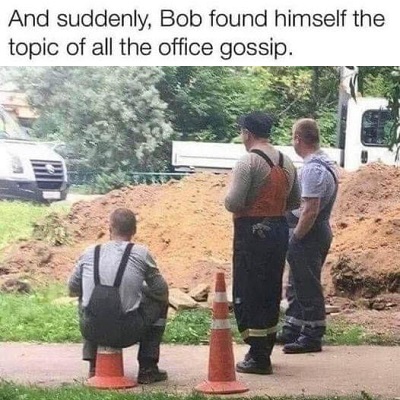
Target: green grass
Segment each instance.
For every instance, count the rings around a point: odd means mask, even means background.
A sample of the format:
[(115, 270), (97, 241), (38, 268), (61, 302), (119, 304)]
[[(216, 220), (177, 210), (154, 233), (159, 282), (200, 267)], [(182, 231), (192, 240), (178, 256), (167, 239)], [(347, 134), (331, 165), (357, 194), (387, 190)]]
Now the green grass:
[(79, 342), (81, 338), (77, 327), (78, 323), (76, 307), (72, 304), (66, 305), (56, 305), (51, 302), (58, 297), (66, 296), (65, 290), (60, 286), (52, 286), (50, 287), (41, 289), (29, 295), (5, 294), (0, 294), (0, 341), (69, 342)]
[[(0, 294), (0, 341), (63, 343), (82, 341), (78, 326), (78, 321), (76, 305), (72, 303), (57, 305), (52, 302), (57, 298), (66, 296), (66, 287), (59, 285), (49, 285), (51, 286), (37, 289), (34, 293), (28, 295), (6, 294)], [(181, 311), (168, 321), (163, 343), (184, 344), (203, 344), (208, 342), (211, 322), (211, 314), (209, 310), (198, 309), (190, 311)], [(341, 319), (330, 322), (325, 340), (328, 345), (359, 345), (364, 344), (387, 345), (399, 345), (399, 338), (388, 336), (380, 336), (367, 332), (362, 326), (350, 324)], [(231, 316), (233, 337), (235, 342), (242, 343), (233, 316)]]
[(358, 345), (365, 344), (367, 340), (368, 335), (362, 327), (358, 325), (351, 325), (343, 321), (339, 320), (332, 323), (327, 326), (327, 333), (325, 337), (325, 341), (327, 344), (340, 345)]
[(0, 213), (1, 217), (0, 224), (0, 251), (7, 245), (20, 239), (25, 239), (31, 236), (33, 228), (32, 224), (36, 222), (45, 216), (50, 212), (54, 211), (67, 212), (69, 207), (55, 203), (49, 206), (42, 204), (36, 204), (27, 202), (9, 201), (0, 201)]
[[(5, 382), (0, 383), (0, 399), (3, 400), (205, 400), (210, 398), (199, 394), (182, 395), (168, 394), (162, 392), (140, 393), (107, 391), (100, 391), (83, 387), (41, 388), (32, 386), (26, 387)], [(362, 392), (359, 396), (345, 397), (332, 396), (320, 397), (299, 396), (299, 397), (267, 397), (271, 400), (342, 400), (373, 400), (378, 398)], [(233, 397), (223, 397), (213, 396), (213, 399), (228, 399)], [(249, 397), (249, 399), (254, 399), (261, 400), (266, 397)]]
[(328, 324), (325, 339), (326, 344), (339, 345), (384, 345), (391, 346), (400, 345), (400, 337), (394, 335), (373, 333), (369, 332), (361, 326), (359, 325), (350, 324), (341, 318), (336, 318)]
[[(72, 304), (60, 305), (55, 305), (51, 302), (57, 297), (66, 296), (66, 289), (57, 284), (49, 287), (39, 289), (30, 295), (0, 294), (0, 341), (66, 342), (79, 342), (81, 338), (78, 327), (76, 306)], [(50, 206), (30, 203), (7, 201), (0, 201), (0, 252), (8, 244), (17, 240), (30, 237), (32, 233), (32, 224), (54, 211), (65, 213), (70, 207), (54, 203)], [(208, 342), (211, 320), (211, 312), (206, 310), (196, 310), (178, 313), (172, 320), (168, 321), (164, 339), (164, 343), (195, 344), (200, 344)], [(361, 325), (352, 325), (340, 319), (335, 319), (328, 326), (325, 342), (332, 345), (359, 345), (363, 344), (386, 345), (400, 345), (400, 339), (389, 335), (380, 335), (369, 333)], [(233, 337), (236, 342), (242, 342), (232, 316)]]
[(169, 343), (200, 344), (208, 341), (211, 319), (211, 312), (207, 310), (196, 310), (192, 311), (183, 311), (176, 314), (174, 318), (168, 321), (165, 333), (163, 338), (164, 342)]
[[(166, 332), (165, 333), (163, 339), (165, 343), (188, 344), (205, 344), (209, 342), (211, 322), (212, 322), (212, 315), (211, 310), (198, 309), (196, 310), (190, 310), (182, 311), (176, 315), (173, 319), (167, 322)], [(243, 343), (243, 341), (237, 327), (234, 316), (231, 312), (230, 319), (232, 330), (232, 337), (234, 342), (239, 343)]]

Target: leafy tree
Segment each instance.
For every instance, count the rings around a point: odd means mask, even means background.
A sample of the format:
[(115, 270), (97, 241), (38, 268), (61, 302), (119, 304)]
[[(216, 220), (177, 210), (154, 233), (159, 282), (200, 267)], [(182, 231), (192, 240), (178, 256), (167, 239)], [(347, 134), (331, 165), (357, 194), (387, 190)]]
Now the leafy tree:
[(325, 134), (327, 143), (334, 142), (330, 138), (335, 135), (335, 109), (337, 102), (338, 75), (336, 69), (331, 67), (199, 67), (166, 67), (164, 76), (158, 86), (162, 97), (168, 104), (168, 115), (180, 140), (196, 140), (225, 142), (233, 140), (237, 135), (236, 123), (238, 115), (255, 110), (266, 110), (276, 117), (277, 126), (274, 133), (276, 143), (287, 144), (290, 140), (290, 128), (295, 119), (308, 116), (318, 117), (323, 114), (325, 120), (332, 118), (327, 125), (329, 129)]
[(166, 104), (161, 100), (155, 85), (160, 79), (162, 72), (160, 68), (96, 68), (90, 67), (80, 68), (58, 67), (56, 68), (28, 68), (19, 72), (19, 80), (28, 93), (33, 106), (39, 110), (40, 117), (34, 128), (36, 135), (60, 140), (70, 145), (85, 167), (95, 170), (98, 175), (118, 176), (122, 184), (131, 171), (159, 171), (168, 167), (165, 158), (161, 157), (163, 146), (172, 136), (172, 128), (165, 118)]
[(391, 149), (396, 148), (396, 160), (400, 159), (399, 158), (400, 150), (400, 119), (399, 115), (400, 111), (400, 67), (398, 67), (393, 69), (391, 73), (390, 86), (388, 98), (388, 105), (392, 115), (393, 123), (390, 133), (390, 139), (389, 146)]
[(335, 143), (336, 129), (336, 108), (338, 100), (338, 71), (332, 67), (254, 67), (259, 74), (264, 74), (263, 98), (265, 102), (265, 109), (269, 110), (275, 116), (276, 122), (272, 137), (275, 144), (286, 145), (290, 143), (291, 135), (291, 128), (296, 119), (307, 117), (316, 118), (321, 128), (322, 138), (324, 145), (331, 145)]
[(262, 78), (257, 77), (252, 71), (246, 68), (232, 67), (165, 67), (163, 76), (158, 86), (162, 99), (168, 103), (168, 114), (178, 138), (182, 140), (198, 140), (227, 142), (237, 135), (236, 123), (239, 115), (252, 110), (262, 108), (265, 104), (262, 99)]
[[(94, 168), (101, 176), (97, 179), (101, 186), (123, 184), (129, 180), (129, 171), (164, 171), (170, 162), (170, 139), (229, 142), (238, 137), (236, 120), (239, 115), (255, 110), (265, 110), (275, 117), (276, 122), (272, 136), (274, 143), (285, 145), (290, 144), (292, 123), (298, 118), (307, 117), (316, 118), (321, 128), (323, 145), (334, 145), (336, 140), (337, 112), (339, 76), (338, 67), (177, 67), (156, 68), (75, 68), (65, 67), (16, 69), (17, 81), (28, 91), (32, 103), (38, 110), (41, 116), (35, 127), (35, 135), (60, 140), (68, 143), (86, 168)], [(391, 98), (389, 104), (396, 116), (396, 94), (399, 84), (392, 67), (360, 67), (360, 89), (364, 95)], [(398, 143), (395, 126), (392, 132), (392, 143)]]

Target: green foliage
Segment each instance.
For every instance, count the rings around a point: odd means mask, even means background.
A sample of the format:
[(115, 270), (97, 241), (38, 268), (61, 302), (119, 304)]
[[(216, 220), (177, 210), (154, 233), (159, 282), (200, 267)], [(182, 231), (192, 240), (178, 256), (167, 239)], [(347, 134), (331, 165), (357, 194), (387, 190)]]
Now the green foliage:
[[(298, 68), (278, 67), (169, 67), (164, 69), (165, 73), (159, 85), (161, 97), (168, 103), (168, 114), (180, 139), (224, 142), (237, 140), (237, 131), (236, 122), (239, 115), (255, 110), (265, 110), (275, 116), (276, 124), (273, 135), (275, 144), (289, 144), (291, 137), (291, 127), (296, 119), (303, 117), (323, 118), (327, 129), (323, 130), (326, 143), (333, 143), (336, 132), (334, 122), (336, 117), (337, 89), (338, 78), (336, 69), (331, 67), (302, 67)], [(328, 124), (326, 120), (328, 115), (333, 115)]]
[(33, 224), (33, 233), (32, 235), (34, 239), (44, 241), (53, 246), (59, 246), (69, 244), (71, 243), (71, 236), (66, 225), (65, 220), (61, 217), (59, 213), (51, 212), (43, 218)]
[(131, 176), (126, 172), (119, 170), (114, 173), (105, 174), (105, 173), (97, 175), (93, 187), (93, 192), (96, 193), (103, 194), (108, 192), (113, 189), (121, 188), (127, 186), (131, 183)]
[[(177, 313), (172, 319), (168, 321), (165, 333), (163, 337), (163, 342), (167, 343), (196, 344), (203, 344), (208, 343), (211, 331), (212, 315), (211, 310), (203, 309), (198, 309), (194, 310), (188, 310)], [(237, 343), (243, 343), (240, 333), (238, 331), (234, 316), (232, 313), (230, 319), (232, 330), (232, 338)]]
[(391, 149), (396, 148), (396, 160), (400, 159), (399, 158), (400, 146), (400, 108), (400, 69), (399, 67), (391, 73), (391, 87), (389, 93), (389, 106), (393, 123), (391, 128), (389, 144)]
[[(320, 125), (324, 145), (336, 145), (336, 127), (339, 77), (337, 67), (213, 67), (179, 66), (175, 67), (151, 68), (138, 67), (122, 68), (71, 67), (21, 68), (15, 69), (15, 81), (28, 91), (32, 104), (38, 109), (40, 116), (34, 130), (37, 136), (66, 142), (75, 156), (70, 169), (79, 176), (91, 175), (95, 181), (95, 175), (100, 175), (98, 184), (104, 192), (109, 186), (116, 187), (125, 182), (125, 175), (133, 171), (150, 172), (164, 172), (170, 168), (170, 139), (228, 142), (236, 140), (238, 133), (236, 123), (239, 115), (255, 110), (264, 110), (274, 115), (276, 123), (273, 134), (274, 144), (290, 145), (292, 124), (296, 119), (306, 117), (316, 118)], [(384, 96), (391, 99), (390, 105), (395, 115), (397, 78), (393, 75), (396, 67), (359, 67), (360, 91), (369, 96)], [(395, 126), (392, 132), (393, 144), (397, 143)]]
[(391, 84), (391, 76), (393, 71), (397, 67), (379, 67), (370, 66), (366, 67), (359, 67), (358, 80), (358, 90), (361, 95), (367, 97), (385, 97), (387, 98), (390, 92)]
[(21, 86), (27, 90), (31, 102), (41, 115), (34, 128), (35, 135), (65, 141), (80, 162), (80, 169), (95, 170), (99, 175), (116, 174), (133, 170), (142, 171), (165, 169), (165, 159), (161, 157), (163, 144), (172, 136), (172, 129), (164, 117), (166, 106), (160, 99), (155, 85), (163, 74), (160, 68), (150, 67), (122, 68), (59, 67), (55, 68), (32, 68), (20, 70), (19, 79)]
[(262, 106), (261, 98), (257, 91), (261, 82), (246, 70), (242, 68), (226, 67), (167, 67), (163, 69), (165, 74), (158, 85), (162, 99), (168, 104), (168, 115), (179, 138), (183, 140), (199, 140), (228, 142), (236, 135), (236, 121), (239, 114)]
[(339, 317), (330, 321), (327, 327), (327, 333), (325, 337), (325, 341), (327, 344), (338, 345), (366, 345), (364, 344), (387, 346), (396, 346), (400, 344), (400, 338), (396, 335), (388, 333), (377, 333), (367, 329), (361, 325), (351, 324)]
[(339, 320), (332, 324), (328, 324), (327, 329), (327, 333), (325, 338), (325, 342), (329, 344), (340, 345), (360, 345), (366, 343), (366, 333), (364, 329), (360, 326), (356, 325), (349, 325), (349, 324)]
[(166, 343), (200, 344), (208, 341), (211, 324), (211, 312), (207, 310), (193, 310), (191, 311), (184, 311), (180, 312), (167, 322), (166, 331), (162, 340)]
[(327, 147), (335, 147), (337, 141), (336, 137), (337, 123), (337, 115), (336, 110), (332, 110), (331, 108), (322, 108), (317, 112), (316, 119), (318, 122), (320, 130), (322, 146)]
[(271, 135), (271, 142), (276, 145), (288, 145), (291, 143), (292, 135), (292, 127), (296, 119), (287, 117), (282, 117), (275, 125), (272, 130)]

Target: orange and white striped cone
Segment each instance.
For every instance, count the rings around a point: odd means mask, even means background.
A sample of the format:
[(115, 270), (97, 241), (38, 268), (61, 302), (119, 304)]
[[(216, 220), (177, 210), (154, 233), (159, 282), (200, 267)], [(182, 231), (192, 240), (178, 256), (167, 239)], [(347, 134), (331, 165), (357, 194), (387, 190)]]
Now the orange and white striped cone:
[(97, 353), (95, 375), (86, 381), (86, 385), (100, 389), (116, 389), (131, 388), (137, 386), (137, 382), (124, 376), (123, 359), (123, 354), (122, 349), (119, 349), (107, 347), (99, 347)]
[(245, 392), (249, 390), (246, 386), (236, 380), (232, 342), (231, 328), (229, 318), (229, 312), (224, 273), (217, 273), (216, 278), (215, 293), (213, 305), (213, 317), (210, 344), (209, 360), (208, 379), (195, 387), (195, 391), (208, 394), (232, 394)]

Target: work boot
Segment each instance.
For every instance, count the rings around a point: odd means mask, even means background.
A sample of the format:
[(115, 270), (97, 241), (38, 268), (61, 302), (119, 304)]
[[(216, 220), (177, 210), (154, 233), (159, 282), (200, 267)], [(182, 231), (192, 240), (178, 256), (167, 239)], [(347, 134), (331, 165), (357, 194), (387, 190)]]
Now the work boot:
[(246, 353), (244, 357), (244, 361), (247, 361), (251, 359), (252, 357), (250, 353), (250, 351)]
[(273, 373), (272, 366), (270, 362), (261, 364), (254, 360), (254, 358), (253, 358), (248, 355), (246, 355), (244, 361), (238, 362), (236, 365), (236, 371), (240, 373), (247, 373), (254, 374), (269, 375)]
[(88, 378), (91, 378), (95, 376), (96, 364), (95, 360), (89, 360), (89, 369)]
[(283, 332), (279, 332), (276, 337), (275, 343), (278, 344), (284, 345), (292, 343), (296, 341), (300, 334), (301, 333), (297, 333), (290, 331), (281, 331)]
[(320, 342), (308, 342), (296, 340), (295, 342), (287, 344), (283, 347), (283, 352), (286, 354), (300, 354), (305, 353), (320, 352), (322, 351), (322, 347)]
[(166, 371), (158, 368), (158, 366), (152, 366), (150, 367), (141, 367), (139, 368), (138, 379), (137, 378), (138, 383), (143, 384), (149, 384), (157, 382), (164, 381), (168, 379), (168, 375)]

